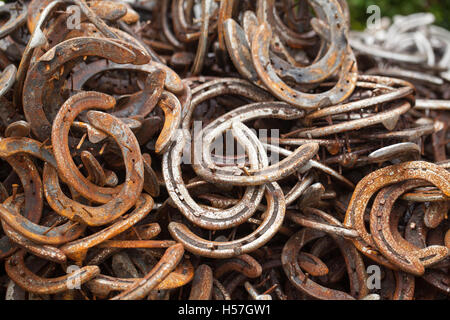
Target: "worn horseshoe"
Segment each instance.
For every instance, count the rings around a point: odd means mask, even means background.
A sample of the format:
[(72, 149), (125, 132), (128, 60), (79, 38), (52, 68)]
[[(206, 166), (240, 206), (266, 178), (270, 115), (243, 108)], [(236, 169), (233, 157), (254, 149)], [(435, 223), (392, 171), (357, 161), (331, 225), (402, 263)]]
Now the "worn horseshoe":
[(387, 187), (381, 190), (375, 198), (370, 217), (370, 228), (372, 237), (379, 251), (393, 263), (401, 269), (406, 272), (419, 276), (423, 275), (425, 271), (425, 267), (446, 258), (449, 254), (449, 250), (444, 246), (430, 246), (422, 249), (416, 248), (408, 242), (400, 237), (394, 237), (391, 230), (390, 217), (394, 203), (400, 195), (406, 191), (415, 187), (425, 185), (424, 181), (411, 180), (400, 184)]
[(38, 276), (32, 272), (26, 267), (24, 259), (25, 250), (21, 250), (8, 259), (5, 264), (5, 269), (9, 277), (18, 285), (26, 291), (41, 294), (53, 294), (70, 290), (71, 279), (75, 277), (82, 284), (94, 278), (100, 274), (100, 268), (97, 266), (85, 266), (71, 273), (60, 277), (47, 279)]
[(270, 26), (264, 23), (258, 27), (253, 39), (251, 47), (252, 51), (252, 57), (255, 68), (260, 78), (271, 92), (280, 99), (299, 108), (308, 109), (315, 109), (319, 107), (324, 107), (338, 103), (346, 99), (353, 91), (355, 87), (357, 78), (357, 69), (354, 54), (349, 49), (342, 64), (339, 79), (335, 86), (331, 90), (316, 94), (305, 93), (291, 88), (279, 78), (270, 62), (269, 55), (269, 42), (272, 32)]
[(143, 64), (148, 62), (147, 56), (140, 50), (129, 45), (126, 47), (119, 42), (108, 39), (100, 38), (81, 37), (68, 40), (58, 44), (42, 55), (36, 63), (32, 65), (28, 72), (24, 85), (23, 100), (23, 107), (25, 116), (30, 124), (33, 132), (39, 139), (43, 141), (51, 135), (51, 126), (45, 114), (43, 107), (43, 90), (37, 90), (34, 88), (44, 88), (51, 77), (55, 72), (59, 72), (61, 67), (67, 62), (81, 56), (100, 56), (117, 63), (134, 63), (139, 62)]
[(20, 27), (26, 23), (27, 17), (27, 9), (25, 5), (20, 1), (16, 1), (18, 2), (3, 4), (5, 5), (0, 6), (0, 15), (8, 14), (10, 19), (1, 25), (0, 30), (0, 39), (4, 38), (16, 29)]
[(114, 220), (123, 214), (135, 204), (143, 188), (144, 175), (142, 158), (137, 140), (130, 130), (123, 122), (111, 115), (97, 111), (89, 111), (87, 115), (88, 119), (93, 126), (107, 133), (113, 137), (121, 149), (125, 164), (126, 170), (126, 178), (123, 186), (118, 194), (109, 201), (99, 207), (94, 207), (83, 205), (65, 196), (61, 189), (56, 169), (46, 163), (44, 166), (44, 189), (45, 195), (50, 206), (58, 213), (72, 220), (80, 220), (91, 226), (104, 225)]
[[(86, 283), (94, 295), (101, 298), (107, 297), (111, 291), (123, 291), (127, 290), (137, 282), (141, 281), (144, 279), (128, 278), (116, 278), (109, 276), (100, 274), (98, 276)], [(160, 283), (152, 290), (165, 290), (174, 289), (188, 284), (194, 278), (194, 269), (190, 261), (184, 258), (181, 263)], [(196, 270), (197, 273), (198, 268)]]
[(213, 258), (227, 258), (236, 256), (250, 252), (262, 246), (272, 238), (277, 232), (281, 226), (284, 218), (285, 210), (285, 202), (283, 193), (277, 183), (269, 183), (265, 185), (266, 191), (267, 209), (264, 215), (264, 220), (254, 232), (240, 239), (228, 242), (223, 242), (209, 241), (201, 238), (196, 235), (183, 224), (176, 222), (169, 223), (169, 231), (172, 237), (183, 244), (187, 250), (201, 256)]
[(85, 225), (80, 224), (76, 224), (70, 221), (60, 226), (52, 228), (50, 227), (41, 226), (29, 220), (20, 214), (20, 202), (23, 201), (23, 195), (18, 195), (14, 200), (12, 196), (6, 200), (0, 207), (0, 218), (14, 230), (28, 239), (38, 243), (56, 245), (68, 242), (79, 237), (85, 231)]
[(92, 234), (87, 237), (76, 240), (65, 244), (60, 248), (69, 258), (78, 262), (82, 262), (87, 253), (88, 249), (93, 247), (123, 232), (134, 225), (148, 215), (152, 208), (153, 208), (154, 202), (150, 196), (143, 193), (137, 203), (134, 211), (130, 213), (127, 217), (118, 221), (96, 233)]
[(180, 262), (183, 257), (184, 251), (183, 245), (178, 243), (168, 248), (157, 264), (154, 267), (144, 278), (139, 281), (135, 281), (130, 287), (118, 295), (112, 298), (111, 300), (132, 300), (143, 299), (146, 295), (163, 281), (176, 267)]
[(359, 181), (354, 191), (345, 216), (344, 226), (348, 228), (352, 228), (358, 231), (360, 238), (356, 238), (352, 240), (355, 246), (363, 253), (379, 263), (391, 268), (395, 268), (385, 257), (379, 254), (371, 235), (366, 230), (363, 217), (367, 205), (372, 195), (385, 186), (406, 180), (413, 179), (420, 179), (428, 181), (438, 187), (444, 193), (446, 197), (450, 197), (450, 173), (446, 170), (434, 164), (422, 161), (412, 161), (386, 167), (375, 171), (369, 174)]

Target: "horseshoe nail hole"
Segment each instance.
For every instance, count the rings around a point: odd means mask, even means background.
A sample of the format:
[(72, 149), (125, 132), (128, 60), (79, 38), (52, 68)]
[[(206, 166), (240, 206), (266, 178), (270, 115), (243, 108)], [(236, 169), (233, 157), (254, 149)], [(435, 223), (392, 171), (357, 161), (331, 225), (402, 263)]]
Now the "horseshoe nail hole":
[(282, 91), (284, 91), (284, 88), (282, 87), (279, 89)]
[(338, 22), (337, 24), (337, 28), (340, 29), (341, 26)]
[(292, 97), (297, 98), (297, 95), (295, 94), (292, 95), (294, 96)]
[(338, 15), (336, 13), (334, 16), (335, 19), (338, 19)]

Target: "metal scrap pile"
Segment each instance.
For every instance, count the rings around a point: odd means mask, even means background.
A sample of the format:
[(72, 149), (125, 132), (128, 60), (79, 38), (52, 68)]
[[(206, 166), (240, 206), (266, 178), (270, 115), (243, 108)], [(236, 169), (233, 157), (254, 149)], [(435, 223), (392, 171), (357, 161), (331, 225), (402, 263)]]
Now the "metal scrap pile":
[(4, 299), (259, 299), (448, 299), (450, 292), (450, 225), (448, 217), (450, 190), (450, 130), (450, 32), (432, 25), (433, 15), (421, 14), (399, 18), (359, 33), (349, 31), (349, 12), (346, 0), (193, 0), (131, 1), (31, 0), (0, 5), (0, 159), (0, 254), (4, 267), (0, 271), (1, 294)]

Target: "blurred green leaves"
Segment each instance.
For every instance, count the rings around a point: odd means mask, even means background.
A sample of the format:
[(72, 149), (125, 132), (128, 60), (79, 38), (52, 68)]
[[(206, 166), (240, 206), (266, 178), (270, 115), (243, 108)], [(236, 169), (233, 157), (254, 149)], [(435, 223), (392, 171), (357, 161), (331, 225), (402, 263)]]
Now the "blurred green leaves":
[(378, 5), (381, 10), (381, 16), (387, 16), (392, 17), (395, 15), (406, 15), (418, 12), (430, 12), (434, 14), (436, 19), (435, 24), (442, 26), (449, 30), (450, 30), (450, 0), (347, 0), (350, 8), (351, 13), (352, 29), (361, 30), (366, 29), (366, 21), (370, 15), (366, 13), (367, 7), (371, 5)]

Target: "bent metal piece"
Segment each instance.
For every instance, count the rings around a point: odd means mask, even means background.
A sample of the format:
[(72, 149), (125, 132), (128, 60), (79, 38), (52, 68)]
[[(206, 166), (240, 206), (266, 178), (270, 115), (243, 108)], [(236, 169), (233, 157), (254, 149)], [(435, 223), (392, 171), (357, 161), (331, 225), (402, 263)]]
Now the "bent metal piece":
[(345, 216), (344, 226), (348, 228), (352, 228), (358, 231), (360, 238), (356, 238), (352, 240), (355, 246), (364, 254), (377, 262), (386, 266), (392, 269), (397, 269), (393, 264), (378, 252), (376, 245), (370, 234), (366, 231), (364, 220), (364, 213), (367, 205), (371, 197), (379, 190), (385, 186), (406, 180), (415, 179), (420, 179), (425, 180), (433, 184), (437, 187), (448, 197), (450, 197), (450, 173), (441, 167), (432, 163), (421, 161), (412, 161), (386, 167), (375, 171), (369, 174), (359, 181), (354, 191)]
[(77, 202), (67, 197), (61, 189), (56, 169), (47, 163), (44, 166), (44, 171), (43, 175), (45, 196), (50, 206), (59, 214), (73, 220), (80, 220), (91, 226), (97, 226), (106, 224), (114, 220), (123, 214), (135, 204), (143, 188), (144, 175), (142, 158), (137, 140), (130, 130), (123, 122), (111, 115), (97, 111), (89, 111), (87, 116), (91, 124), (98, 129), (107, 133), (113, 137), (121, 149), (126, 169), (126, 175), (124, 186), (116, 196), (105, 204), (97, 207), (87, 206)]
[(269, 183), (265, 185), (266, 191), (267, 210), (264, 214), (264, 220), (254, 232), (240, 239), (227, 242), (210, 241), (203, 239), (196, 235), (183, 224), (176, 222), (169, 223), (169, 231), (172, 237), (183, 244), (188, 251), (201, 256), (213, 258), (229, 258), (250, 252), (262, 246), (266, 243), (274, 236), (281, 226), (285, 215), (285, 202), (283, 192), (277, 183)]
[(69, 274), (55, 278), (51, 278), (49, 279), (40, 277), (35, 274), (26, 267), (24, 259), (25, 254), (25, 250), (21, 250), (8, 259), (5, 264), (5, 269), (9, 277), (18, 285), (26, 291), (39, 294), (54, 294), (66, 291), (71, 289), (71, 285), (75, 280), (81, 284), (83, 284), (100, 274), (100, 268), (97, 266), (85, 266)]
[[(141, 50), (130, 45), (125, 46), (120, 42), (114, 41), (110, 39), (85, 37), (79, 37), (62, 42), (52, 48), (39, 58), (37, 62), (33, 64), (29, 70), (24, 84), (23, 99), (23, 107), (25, 116), (30, 125), (34, 134), (42, 141), (50, 137), (51, 131), (51, 125), (45, 115), (43, 103), (43, 89), (56, 71), (60, 73), (60, 69), (65, 63), (78, 57), (89, 56), (100, 56), (117, 63), (137, 63), (144, 64), (148, 62), (148, 57)], [(36, 88), (41, 88), (41, 90), (36, 90)]]

